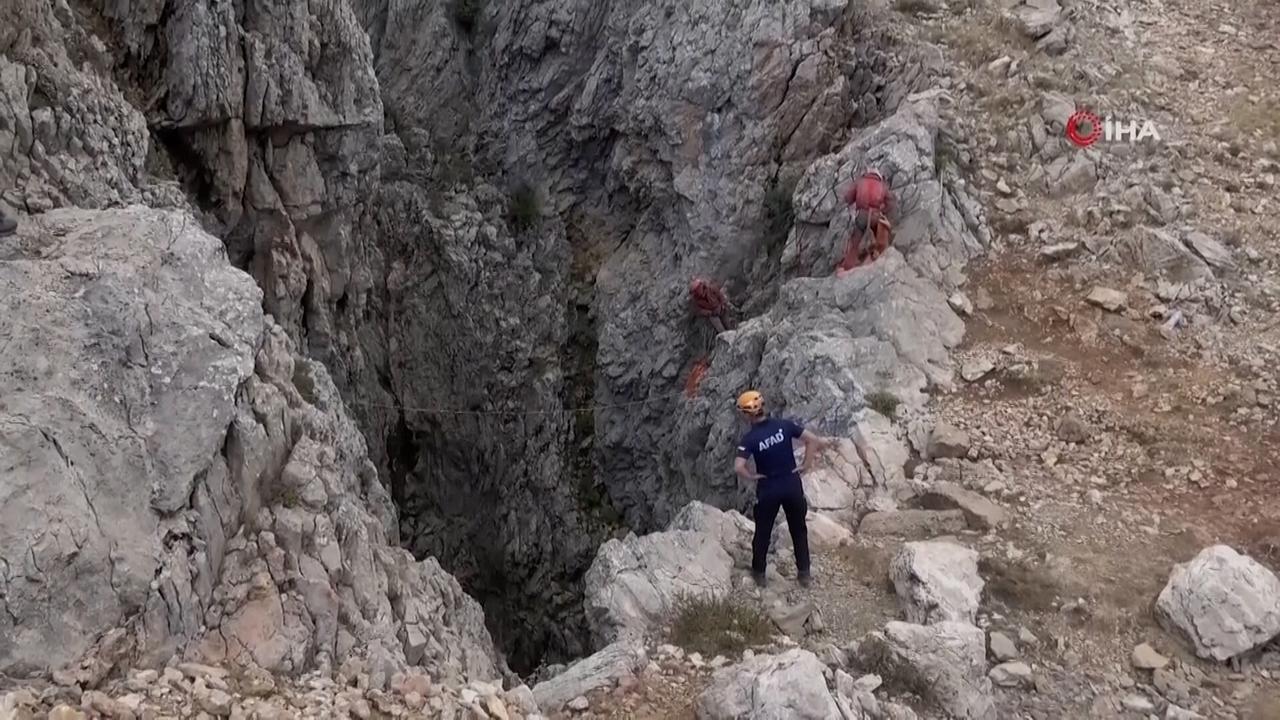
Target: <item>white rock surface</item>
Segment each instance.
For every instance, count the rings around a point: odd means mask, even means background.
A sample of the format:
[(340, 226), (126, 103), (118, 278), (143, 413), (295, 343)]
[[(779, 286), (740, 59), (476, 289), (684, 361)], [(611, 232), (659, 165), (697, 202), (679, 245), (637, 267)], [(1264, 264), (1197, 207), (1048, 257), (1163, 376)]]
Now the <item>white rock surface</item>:
[(643, 536), (629, 535), (622, 540), (612, 539), (601, 547), (585, 578), (585, 604), (592, 633), (597, 647), (602, 647), (622, 637), (639, 635), (665, 619), (682, 595), (722, 596), (732, 590), (733, 560), (716, 536), (703, 532), (669, 530)]
[(1156, 613), (1163, 626), (1185, 638), (1201, 658), (1224, 661), (1266, 643), (1280, 633), (1280, 578), (1258, 562), (1223, 545), (1205, 548), (1191, 561), (1175, 567), (1166, 586), (1157, 598)]
[(596, 689), (610, 687), (619, 680), (640, 671), (648, 662), (648, 657), (643, 645), (637, 642), (621, 641), (610, 645), (586, 658), (579, 660), (558, 675), (534, 686), (533, 695), (541, 711), (556, 712), (577, 697), (585, 695)]
[(905, 543), (890, 563), (890, 576), (907, 620), (912, 623), (925, 624), (948, 621), (974, 622), (980, 601), (984, 582), (978, 572), (978, 552), (947, 541), (918, 541)]
[(842, 717), (824, 678), (825, 667), (812, 652), (800, 649), (793, 649), (778, 655), (759, 655), (750, 660), (716, 671), (710, 685), (698, 699), (695, 711), (698, 720), (737, 720), (743, 718), (755, 720), (829, 720)]
[(261, 313), (261, 294), (250, 277), (228, 266), (223, 245), (187, 214), (135, 207), (111, 211), (60, 210), (25, 220), (16, 236), (0, 240), (0, 337), (0, 455), (0, 566), (11, 568), (2, 586), (7, 612), (0, 614), (0, 673), (44, 673), (74, 662), (101, 636), (96, 653), (107, 663), (131, 656), (158, 666), (172, 656), (259, 667), (286, 674), (329, 668), (356, 650), (368, 656), (379, 683), (404, 664), (422, 664), (439, 677), (498, 678), (501, 669), (480, 608), (435, 561), (417, 562), (397, 545), (395, 510), (366, 454), (366, 445), (323, 366), (296, 356), (284, 332)]
[(996, 716), (991, 683), (987, 676), (984, 635), (981, 630), (967, 623), (945, 622), (927, 626), (892, 621), (880, 632), (870, 634), (859, 646), (859, 655), (862, 661), (876, 667), (886, 679), (922, 689), (928, 699), (937, 704), (943, 711), (963, 720), (994, 720)]

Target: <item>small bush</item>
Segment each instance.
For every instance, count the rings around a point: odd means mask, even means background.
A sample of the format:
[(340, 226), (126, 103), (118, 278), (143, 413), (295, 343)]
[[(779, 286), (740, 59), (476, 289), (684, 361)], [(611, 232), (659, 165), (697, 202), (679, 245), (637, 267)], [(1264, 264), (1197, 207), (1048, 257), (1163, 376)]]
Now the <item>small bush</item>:
[(933, 0), (896, 0), (894, 7), (899, 12), (908, 15), (925, 15), (936, 11), (937, 9)]
[(453, 7), (453, 16), (455, 21), (464, 32), (469, 35), (473, 34), (480, 22), (482, 10), (482, 0), (454, 0)]
[(887, 391), (877, 391), (867, 395), (866, 399), (869, 407), (887, 418), (892, 419), (896, 416), (896, 411), (900, 403), (900, 399), (892, 393)]
[(764, 199), (764, 215), (767, 241), (771, 246), (784, 242), (794, 222), (795, 217), (793, 199), (795, 183), (775, 182), (766, 192)]
[(759, 607), (735, 597), (721, 598), (685, 595), (677, 600), (669, 636), (672, 643), (688, 651), (701, 653), (709, 657), (717, 655), (738, 655), (745, 649), (767, 644), (775, 633), (772, 621)]
[(934, 169), (936, 177), (941, 178), (948, 169), (958, 172), (961, 164), (961, 158), (959, 150), (952, 139), (945, 134), (939, 133), (935, 142), (934, 155)]
[(541, 220), (541, 208), (536, 189), (527, 183), (522, 183), (511, 193), (508, 209), (508, 223), (518, 232), (524, 232), (538, 226)]
[(275, 504), (288, 508), (296, 508), (302, 505), (301, 495), (298, 489), (290, 487), (278, 489), (275, 499)]

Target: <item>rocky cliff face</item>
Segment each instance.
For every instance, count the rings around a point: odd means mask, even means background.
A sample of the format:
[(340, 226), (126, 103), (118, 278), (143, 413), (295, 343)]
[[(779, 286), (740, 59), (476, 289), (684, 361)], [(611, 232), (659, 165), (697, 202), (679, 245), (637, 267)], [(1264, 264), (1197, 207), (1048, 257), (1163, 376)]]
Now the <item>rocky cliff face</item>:
[[(824, 347), (834, 362), (875, 358), (883, 370), (908, 355), (919, 369), (894, 378), (918, 390), (920, 371), (933, 378), (950, 326), (935, 340), (907, 339), (910, 321), (937, 303), (907, 297), (908, 310), (873, 310), (900, 289), (945, 285), (978, 240), (962, 189), (938, 177), (934, 161), (940, 121), (935, 102), (893, 115), (937, 61), (866, 36), (858, 7), (843, 0), (605, 3), (577, 1), (413, 4), (395, 0), (107, 3), (18, 1), (0, 9), (0, 91), (8, 100), (0, 120), (0, 197), (19, 209), (186, 204), (166, 178), (181, 180), (204, 225), (223, 239), (233, 264), (249, 272), (263, 291), (262, 304), (303, 355), (325, 363), (367, 437), (369, 456), (399, 508), (399, 541), (421, 558), (435, 556), (485, 603), (491, 625), (518, 667), (585, 651), (586, 628), (577, 587), (596, 547), (621, 520), (640, 532), (660, 526), (689, 499), (741, 500), (724, 463), (734, 424), (726, 402), (739, 387), (787, 371), (765, 349)], [(827, 275), (846, 232), (829, 188), (867, 159), (889, 164), (894, 184), (923, 198), (902, 228), (904, 269), (839, 302), (838, 332), (811, 310), (810, 290), (778, 291), (789, 276)], [(717, 276), (748, 314), (770, 317), (715, 346), (686, 311), (684, 287), (693, 273)], [(716, 350), (704, 396), (689, 403), (679, 393), (693, 359)], [(825, 403), (774, 393), (780, 406), (824, 417)], [(867, 133), (850, 129), (893, 117)], [(791, 208), (800, 224), (786, 239)]]
[(0, 673), (25, 674), (56, 670), (80, 658), (100, 636), (105, 647), (82, 671), (93, 675), (126, 658), (154, 666), (175, 655), (290, 674), (333, 667), (350, 656), (367, 656), (383, 682), (406, 663), (424, 665), (441, 676), (495, 678), (505, 669), (484, 626), (481, 609), (435, 561), (416, 562), (397, 545), (396, 512), (367, 455), (365, 443), (322, 364), (297, 356), (285, 331), (261, 311), (262, 295), (250, 277), (228, 265), (223, 246), (182, 213), (135, 208), (101, 212), (58, 210), (27, 221), (20, 235), (0, 242), (0, 277), (5, 285), (0, 415), (4, 467), (0, 475), (0, 600)]

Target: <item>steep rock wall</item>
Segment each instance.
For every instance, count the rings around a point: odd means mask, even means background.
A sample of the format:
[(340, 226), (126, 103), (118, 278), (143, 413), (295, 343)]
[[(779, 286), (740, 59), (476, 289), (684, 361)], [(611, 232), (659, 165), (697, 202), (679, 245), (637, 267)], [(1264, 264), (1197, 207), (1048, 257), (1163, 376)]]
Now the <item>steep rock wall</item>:
[(158, 665), (175, 655), (293, 674), (332, 667), (352, 655), (367, 656), (381, 682), (407, 663), (424, 665), (436, 675), (493, 680), (506, 670), (485, 628), (481, 609), (435, 561), (417, 562), (397, 546), (396, 514), (355, 426), (322, 364), (297, 356), (285, 331), (261, 311), (262, 295), (250, 277), (228, 265), (223, 246), (185, 214), (135, 207), (109, 211), (59, 210), (26, 221), (19, 235), (0, 241), (4, 373), (0, 378), (0, 569), (0, 672), (12, 675), (43, 673), (76, 661), (100, 638), (111, 647), (81, 669), (96, 674), (104, 658)]

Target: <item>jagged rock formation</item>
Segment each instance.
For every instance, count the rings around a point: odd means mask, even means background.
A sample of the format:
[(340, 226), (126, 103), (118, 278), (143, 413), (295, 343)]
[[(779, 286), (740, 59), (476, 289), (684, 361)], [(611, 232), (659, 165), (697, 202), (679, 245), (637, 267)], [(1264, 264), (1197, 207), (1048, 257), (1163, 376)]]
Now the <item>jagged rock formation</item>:
[[(19, 0), (0, 9), (0, 180), (0, 198), (20, 209), (186, 204), (169, 179), (180, 179), (206, 227), (223, 238), (233, 264), (249, 272), (263, 290), (262, 304), (303, 354), (325, 363), (366, 434), (370, 457), (400, 508), (400, 539), (419, 557), (436, 556), (485, 602), (491, 624), (519, 667), (532, 667), (549, 649), (562, 660), (587, 650), (588, 627), (577, 590), (595, 549), (622, 516), (638, 532), (660, 527), (690, 498), (736, 505), (744, 495), (724, 469), (736, 422), (721, 401), (744, 385), (793, 374), (786, 390), (765, 384), (780, 407), (822, 422), (833, 435), (846, 431), (853, 415), (828, 416), (835, 397), (852, 414), (867, 387), (889, 384), (907, 396), (947, 377), (941, 350), (958, 339), (959, 324), (937, 300), (982, 238), (979, 219), (952, 175), (938, 176), (940, 117), (933, 97), (906, 99), (938, 64), (934, 52), (891, 55), (861, 31), (857, 7), (845, 0), (603, 3), (490, 3), (466, 17), (446, 3), (415, 5), (384, 0), (224, 3), (53, 4)], [(827, 274), (844, 231), (828, 187), (864, 159), (886, 162), (895, 189), (920, 197), (899, 227), (901, 257), (843, 283), (797, 280), (782, 288), (783, 275)], [(677, 393), (704, 337), (685, 311), (684, 282), (695, 272), (717, 275), (756, 318), (717, 350), (704, 395), (687, 404)], [(901, 444), (882, 426), (887, 473), (825, 511), (844, 522), (868, 508), (892, 508), (900, 483)], [(805, 374), (853, 360), (891, 376), (847, 375), (838, 394), (803, 386)], [(767, 204), (789, 196), (801, 226), (788, 239), (760, 231)], [(883, 119), (836, 154), (809, 165), (849, 139), (851, 126)], [(624, 404), (582, 414), (565, 407)]]
[(262, 295), (250, 277), (229, 266), (221, 242), (204, 233), (187, 214), (134, 207), (115, 211), (55, 211), (25, 222), (19, 235), (0, 242), (0, 282), (4, 283), (0, 388), (0, 437), (6, 461), (0, 471), (0, 598), (0, 673), (19, 675), (48, 672), (78, 660), (102, 636), (100, 652), (80, 671), (101, 675), (103, 662), (162, 663), (174, 654), (281, 673), (328, 670), (352, 655), (367, 656), (376, 683), (407, 663), (423, 665), (439, 677), (498, 678), (506, 668), (496, 654), (479, 607), (435, 561), (417, 562), (397, 546), (396, 512), (367, 455), (365, 443), (322, 364), (297, 356), (285, 331), (261, 311)]

